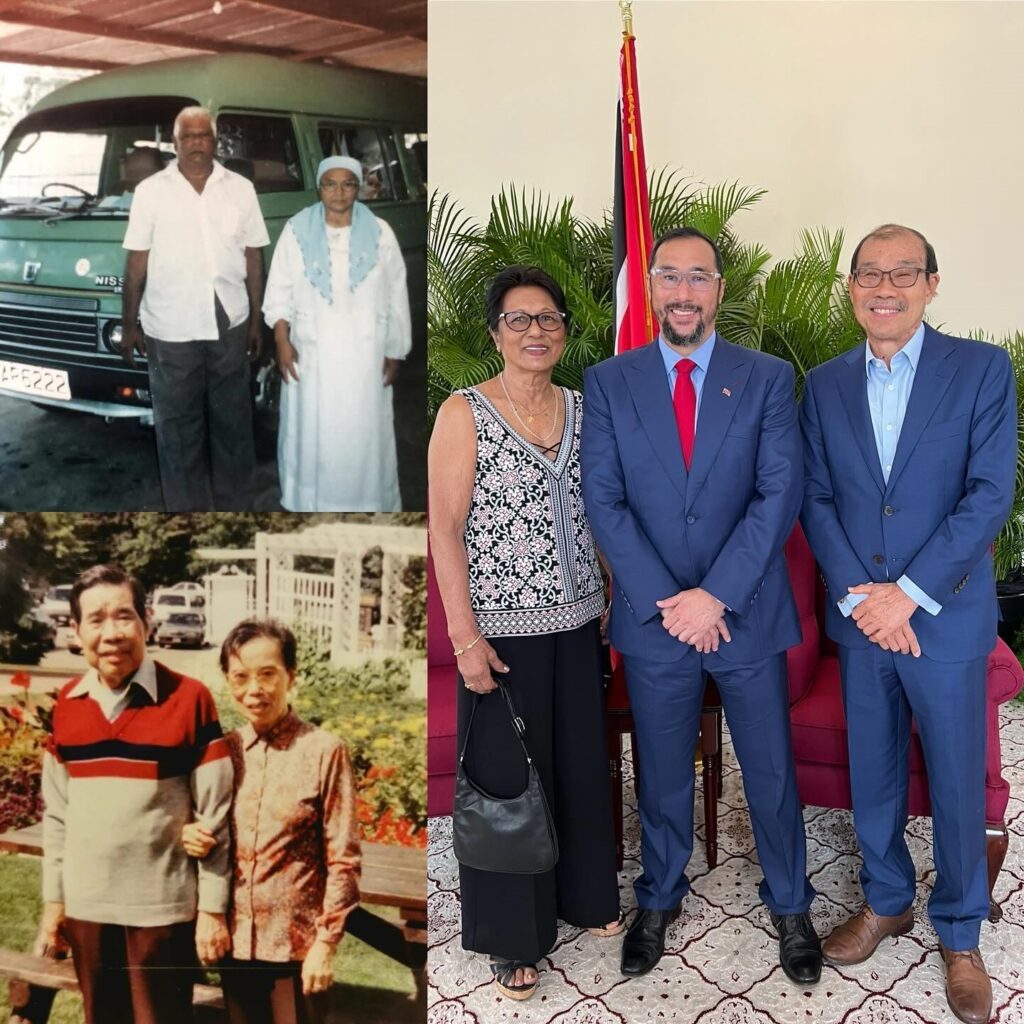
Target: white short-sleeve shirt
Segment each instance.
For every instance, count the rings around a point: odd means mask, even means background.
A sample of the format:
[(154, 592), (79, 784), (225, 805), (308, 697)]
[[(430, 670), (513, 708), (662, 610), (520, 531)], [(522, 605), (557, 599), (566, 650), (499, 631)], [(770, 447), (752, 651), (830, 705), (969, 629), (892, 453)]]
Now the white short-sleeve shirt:
[(267, 246), (269, 239), (252, 183), (216, 162), (201, 194), (197, 192), (180, 171), (176, 161), (136, 186), (123, 248), (149, 252), (147, 278), (139, 314), (145, 334), (164, 341), (187, 341), (217, 338), (214, 296), (218, 297), (233, 327), (250, 317), (249, 303), (245, 283), (245, 249)]

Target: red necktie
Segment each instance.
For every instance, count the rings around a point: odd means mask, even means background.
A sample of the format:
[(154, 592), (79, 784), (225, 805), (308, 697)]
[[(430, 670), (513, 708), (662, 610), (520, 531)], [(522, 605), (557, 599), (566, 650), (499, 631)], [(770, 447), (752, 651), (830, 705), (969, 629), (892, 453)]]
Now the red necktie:
[(676, 363), (676, 378), (673, 396), (674, 411), (684, 459), (687, 470), (690, 470), (694, 440), (696, 409), (696, 394), (691, 375), (697, 364), (688, 359), (683, 359)]

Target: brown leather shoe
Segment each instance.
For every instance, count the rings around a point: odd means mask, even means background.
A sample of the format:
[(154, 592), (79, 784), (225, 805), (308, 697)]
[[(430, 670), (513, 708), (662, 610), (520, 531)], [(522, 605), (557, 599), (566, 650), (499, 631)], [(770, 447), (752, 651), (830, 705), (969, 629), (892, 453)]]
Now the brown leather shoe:
[(866, 904), (857, 914), (833, 930), (821, 947), (824, 959), (834, 965), (856, 965), (870, 958), (883, 938), (907, 934), (913, 928), (914, 922), (912, 907), (897, 916), (878, 915)]
[(978, 949), (963, 951), (952, 951), (940, 945), (946, 969), (946, 993), (949, 1006), (957, 1018), (967, 1024), (987, 1024), (992, 1014), (992, 994), (991, 983)]

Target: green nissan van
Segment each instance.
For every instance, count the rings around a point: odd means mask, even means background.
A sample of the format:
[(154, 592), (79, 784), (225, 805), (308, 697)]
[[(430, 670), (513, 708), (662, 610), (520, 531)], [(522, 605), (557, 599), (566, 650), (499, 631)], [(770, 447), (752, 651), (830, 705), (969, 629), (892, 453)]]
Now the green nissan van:
[(365, 70), (328, 68), (258, 55), (218, 55), (175, 59), (114, 70), (65, 85), (44, 98), (13, 129), (3, 148), (0, 169), (0, 395), (112, 417), (152, 418), (145, 362), (129, 367), (120, 356), (121, 298), (125, 255), (122, 245), (135, 186), (174, 159), (172, 128), (175, 115), (186, 105), (205, 105), (218, 120), (218, 160), (253, 181), (271, 239), (266, 264), (287, 218), (318, 199), (314, 172), (324, 155), (348, 155), (360, 160), (365, 171), (361, 199), (393, 227), (406, 259), (416, 353), (426, 350), (426, 84), (423, 80)]

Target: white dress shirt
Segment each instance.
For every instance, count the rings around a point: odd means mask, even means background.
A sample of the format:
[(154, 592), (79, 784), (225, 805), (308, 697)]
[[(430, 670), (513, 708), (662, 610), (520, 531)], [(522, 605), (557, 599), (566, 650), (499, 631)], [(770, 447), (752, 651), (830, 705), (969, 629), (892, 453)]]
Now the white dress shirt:
[(125, 249), (149, 252), (146, 283), (139, 316), (146, 334), (163, 341), (188, 341), (218, 338), (214, 298), (218, 297), (233, 327), (245, 322), (250, 313), (246, 281), (245, 249), (267, 246), (269, 239), (252, 183), (216, 162), (201, 194), (197, 192), (180, 171), (176, 161), (140, 183), (135, 192), (124, 242)]

